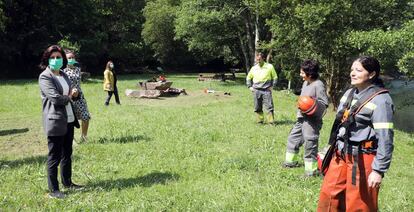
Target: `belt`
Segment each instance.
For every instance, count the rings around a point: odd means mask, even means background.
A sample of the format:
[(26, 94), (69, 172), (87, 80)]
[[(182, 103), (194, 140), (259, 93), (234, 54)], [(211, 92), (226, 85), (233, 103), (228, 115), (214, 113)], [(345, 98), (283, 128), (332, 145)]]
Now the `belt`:
[(355, 142), (349, 141), (349, 144), (353, 146), (360, 146), (365, 149), (375, 148), (374, 147), (374, 143), (375, 145), (374, 141), (368, 140), (364, 140), (366, 141), (359, 142)]
[[(354, 160), (353, 159), (352, 174), (352, 184), (355, 185), (356, 185), (356, 176), (358, 165), (358, 155), (361, 154), (361, 148), (368, 149), (373, 148), (374, 146), (374, 141), (368, 140), (365, 141), (357, 142), (348, 141), (348, 144), (352, 146), (358, 146), (358, 150), (356, 151), (355, 152), (352, 148), (350, 155), (351, 154)], [(341, 152), (341, 154), (344, 158), (344, 152)], [(345, 144), (345, 146), (344, 149), (346, 146)]]

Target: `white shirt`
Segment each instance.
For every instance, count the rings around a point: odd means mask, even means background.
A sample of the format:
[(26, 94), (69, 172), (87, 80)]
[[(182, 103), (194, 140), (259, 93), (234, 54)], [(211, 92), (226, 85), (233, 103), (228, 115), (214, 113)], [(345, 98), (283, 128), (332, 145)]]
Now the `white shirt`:
[[(72, 107), (70, 103), (69, 103), (64, 107), (66, 108), (67, 116), (67, 123), (70, 123), (75, 121), (75, 118), (73, 112)], [(69, 86), (66, 81), (63, 77), (64, 76), (56, 76), (60, 83), (63, 89), (63, 95), (69, 95)]]

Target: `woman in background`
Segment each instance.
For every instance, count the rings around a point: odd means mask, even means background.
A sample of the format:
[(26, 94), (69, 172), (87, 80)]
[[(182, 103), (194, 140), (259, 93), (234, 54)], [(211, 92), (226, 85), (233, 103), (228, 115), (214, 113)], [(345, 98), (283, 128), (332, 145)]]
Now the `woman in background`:
[(120, 103), (117, 86), (117, 78), (114, 69), (114, 65), (112, 61), (108, 61), (106, 65), (106, 68), (104, 72), (104, 80), (103, 89), (108, 92), (108, 95), (105, 102), (105, 106), (109, 106), (109, 102), (113, 94), (115, 95), (115, 100), (118, 105), (120, 105)]
[(82, 90), (80, 86), (81, 82), (81, 69), (75, 65), (77, 64), (75, 52), (70, 50), (65, 50), (67, 60), (68, 60), (67, 66), (64, 70), (71, 82), (72, 86), (78, 90), (79, 94), (78, 99), (73, 102), (75, 114), (78, 120), (81, 120), (81, 135), (80, 142), (87, 141), (87, 135), (88, 131), (89, 121), (91, 117), (88, 108), (87, 103)]

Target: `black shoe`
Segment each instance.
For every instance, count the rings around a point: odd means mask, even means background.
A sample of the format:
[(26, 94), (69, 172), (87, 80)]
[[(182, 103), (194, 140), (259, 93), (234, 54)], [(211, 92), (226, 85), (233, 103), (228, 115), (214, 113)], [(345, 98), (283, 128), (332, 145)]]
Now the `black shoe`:
[(67, 189), (76, 190), (83, 190), (84, 188), (84, 186), (75, 184), (73, 183), (72, 183), (68, 186), (63, 186)]
[(300, 166), (298, 162), (284, 162), (282, 165), (283, 168), (295, 168)]
[(50, 192), (48, 195), (49, 198), (57, 199), (61, 199), (65, 198), (65, 195), (61, 192), (58, 190), (56, 191)]

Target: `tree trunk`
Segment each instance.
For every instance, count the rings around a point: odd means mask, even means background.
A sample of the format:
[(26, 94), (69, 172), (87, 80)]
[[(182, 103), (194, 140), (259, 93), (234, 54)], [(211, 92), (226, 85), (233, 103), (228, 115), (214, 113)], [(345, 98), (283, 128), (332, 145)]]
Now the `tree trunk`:
[(291, 87), (291, 80), (289, 78), (288, 85), (288, 95), (290, 93)]
[(252, 25), (251, 15), (250, 11), (246, 11), (243, 16), (244, 20), (246, 36), (248, 46), (247, 51), (249, 55), (250, 63), (250, 64), (254, 64), (255, 48), (255, 43), (254, 39), (255, 39), (253, 35), (254, 33)]
[(259, 46), (259, 15), (258, 4), (258, 0), (256, 0), (256, 4), (255, 19), (255, 53), (257, 53), (257, 50)]
[(339, 100), (342, 94), (341, 92), (343, 91), (347, 84), (348, 80), (348, 68), (346, 63), (340, 61), (346, 61), (346, 58), (340, 58), (328, 57), (328, 59), (326, 63), (327, 67), (326, 71), (327, 75), (326, 81), (327, 93), (331, 102), (333, 105), (333, 110), (336, 110), (339, 104)]
[(239, 42), (240, 40), (240, 45), (242, 52), (244, 60), (244, 64), (246, 72), (246, 74), (248, 73), (251, 67), (250, 58), (250, 56), (244, 41), (243, 38), (245, 37), (243, 36), (239, 33), (238, 32)]
[(268, 63), (270, 63), (272, 58), (273, 49), (270, 49), (269, 53), (267, 54), (266, 61)]

